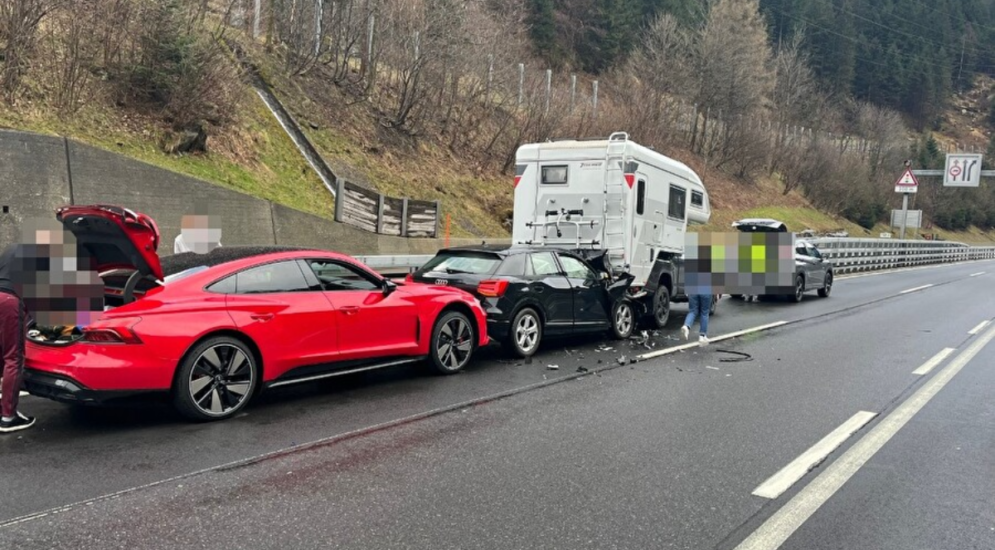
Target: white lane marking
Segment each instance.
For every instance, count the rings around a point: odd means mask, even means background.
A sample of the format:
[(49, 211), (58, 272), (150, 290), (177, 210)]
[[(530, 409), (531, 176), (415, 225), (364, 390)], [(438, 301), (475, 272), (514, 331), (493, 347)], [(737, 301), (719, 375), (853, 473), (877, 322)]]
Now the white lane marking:
[(866, 463), (957, 374), (988, 344), (995, 338), (995, 329), (992, 329), (957, 356), (949, 365), (928, 381), (912, 396), (900, 405), (804, 488), (739, 545), (735, 550), (776, 550), (856, 473)]
[(934, 286), (934, 284), (929, 284), (925, 285), (909, 289), (902, 291), (898, 294), (904, 294), (913, 292), (925, 289)]
[(979, 272), (977, 273), (971, 274), (970, 277), (974, 277), (982, 275), (986, 273), (987, 272)]
[(975, 335), (979, 332), (986, 326), (991, 322), (988, 320), (986, 320), (980, 323), (967, 333), (971, 335)]
[(753, 495), (771, 499), (778, 497), (800, 479), (809, 471), (820, 463), (832, 452), (851, 436), (859, 430), (878, 414), (861, 410), (764, 482), (753, 491)]
[[(778, 321), (778, 322), (751, 328), (723, 335), (713, 337), (709, 337), (709, 342), (712, 343), (729, 339), (748, 334), (762, 331), (788, 324), (786, 321)], [(637, 356), (636, 360), (643, 360), (655, 358), (675, 353), (683, 350), (701, 347), (699, 343), (693, 342), (656, 351)]]
[(913, 372), (914, 375), (924, 375), (930, 372), (934, 368), (945, 360), (949, 355), (955, 351), (955, 348), (945, 348), (939, 352)]
[(923, 266), (907, 268), (902, 268), (850, 274), (836, 276), (836, 280), (854, 279), (858, 278), (905, 272), (933, 269), (945, 267), (958, 266), (970, 263), (980, 263), (993, 261), (991, 260), (971, 260), (967, 261)]

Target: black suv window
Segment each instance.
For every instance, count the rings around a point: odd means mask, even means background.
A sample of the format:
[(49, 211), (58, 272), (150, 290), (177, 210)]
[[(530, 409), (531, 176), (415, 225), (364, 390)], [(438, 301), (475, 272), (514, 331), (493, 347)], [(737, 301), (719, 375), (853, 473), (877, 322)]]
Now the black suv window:
[(540, 276), (555, 275), (559, 273), (559, 267), (556, 262), (554, 255), (548, 252), (534, 253), (530, 255), (531, 265), (530, 275)]
[(495, 254), (475, 252), (461, 252), (459, 253), (440, 253), (418, 270), (421, 274), (434, 272), (455, 274), (460, 273), (486, 275), (492, 274), (501, 262), (501, 258)]
[(266, 264), (240, 272), (236, 276), (235, 292), (239, 294), (272, 293), (299, 292), (309, 290), (308, 286), (303, 273), (295, 260)]
[(593, 270), (592, 270), (582, 262), (572, 257), (560, 255), (559, 258), (568, 277), (577, 279), (588, 280), (595, 280), (596, 278)]
[(380, 288), (379, 284), (368, 276), (353, 267), (329, 260), (308, 260), (307, 264), (319, 281), (324, 291), (353, 291), (357, 290), (366, 291), (376, 290)]

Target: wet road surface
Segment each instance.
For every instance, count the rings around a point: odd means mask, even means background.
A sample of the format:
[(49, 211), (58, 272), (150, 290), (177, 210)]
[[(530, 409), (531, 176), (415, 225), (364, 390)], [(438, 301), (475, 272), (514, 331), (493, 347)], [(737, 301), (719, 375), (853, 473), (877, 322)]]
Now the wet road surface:
[[(967, 334), (981, 322), (995, 317), (995, 262), (981, 262), (838, 280), (830, 299), (808, 294), (802, 303), (721, 301), (711, 323), (713, 336), (787, 320), (785, 326), (624, 366), (635, 356), (684, 343), (676, 338), (686, 307), (678, 304), (667, 328), (643, 342), (553, 340), (530, 362), (509, 359), (499, 348), (486, 350), (464, 373), (442, 378), (408, 367), (270, 392), (233, 421), (188, 425), (165, 408), (87, 410), (25, 397), (22, 407), (40, 418), (36, 429), (0, 440), (4, 491), (0, 491), (0, 548), (119, 547), (555, 548), (733, 548), (763, 526), (826, 466), (818, 467), (774, 499), (752, 495), (756, 488), (860, 410), (875, 417), (829, 456), (829, 464), (992, 328)], [(995, 374), (991, 348), (985, 347), (901, 430), (784, 543), (789, 548), (995, 548), (995, 510), (992, 460)], [(912, 373), (944, 347), (956, 350), (925, 376)]]

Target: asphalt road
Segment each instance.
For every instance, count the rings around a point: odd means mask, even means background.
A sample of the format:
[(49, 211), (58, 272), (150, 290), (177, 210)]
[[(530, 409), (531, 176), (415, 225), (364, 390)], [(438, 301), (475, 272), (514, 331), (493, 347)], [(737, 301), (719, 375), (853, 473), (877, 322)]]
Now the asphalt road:
[[(629, 364), (635, 356), (675, 346), (685, 306), (677, 305), (669, 327), (645, 342), (550, 341), (531, 363), (510, 360), (498, 349), (489, 349), (462, 374), (441, 378), (410, 367), (271, 392), (235, 420), (209, 424), (186, 424), (165, 408), (79, 410), (28, 396), (21, 406), (40, 420), (36, 429), (0, 439), (0, 548), (215, 548), (736, 548), (766, 532), (781, 537), (784, 548), (995, 548), (995, 431), (995, 346), (971, 348), (995, 333), (992, 324), (969, 334), (981, 322), (995, 318), (995, 262), (978, 262), (838, 280), (830, 299), (808, 294), (802, 303), (721, 301), (709, 332), (715, 336), (785, 320), (784, 326)], [(829, 458), (774, 499), (753, 495), (753, 491), (825, 436), (863, 410), (874, 417), (833, 451)], [(914, 398), (960, 362), (963, 367), (870, 458), (846, 459)], [(805, 491), (822, 483), (821, 473), (852, 463), (860, 465), (840, 488), (820, 493), (826, 500), (794, 529), (785, 528), (779, 516), (814, 498)], [(925, 376), (912, 373), (945, 347), (954, 350)], [(738, 357), (718, 350), (748, 353), (751, 361), (723, 362)]]

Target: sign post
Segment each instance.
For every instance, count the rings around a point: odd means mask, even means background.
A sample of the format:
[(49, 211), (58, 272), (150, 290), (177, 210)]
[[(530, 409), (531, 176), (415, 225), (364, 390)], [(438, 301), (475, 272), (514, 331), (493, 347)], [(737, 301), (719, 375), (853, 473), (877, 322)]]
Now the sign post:
[(895, 191), (903, 194), (902, 221), (900, 233), (900, 239), (905, 239), (905, 235), (908, 219), (908, 201), (910, 193), (916, 193), (918, 188), (918, 182), (907, 162), (907, 167), (901, 178), (896, 182)]

